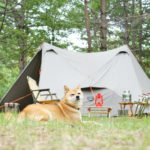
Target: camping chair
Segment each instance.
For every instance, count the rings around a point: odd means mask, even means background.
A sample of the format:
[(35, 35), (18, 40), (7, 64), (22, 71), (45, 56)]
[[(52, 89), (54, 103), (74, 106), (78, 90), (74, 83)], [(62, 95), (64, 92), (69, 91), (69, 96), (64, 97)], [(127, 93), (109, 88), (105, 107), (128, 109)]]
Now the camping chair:
[(56, 101), (56, 102), (60, 100), (57, 98), (57, 97), (56, 93), (52, 93), (51, 94), (50, 89), (40, 89), (37, 84), (37, 82), (33, 79), (31, 77), (27, 76), (27, 79), (30, 90), (31, 90), (34, 103), (50, 103)]
[(141, 118), (142, 117), (144, 116), (144, 112), (147, 107), (150, 107), (150, 93), (143, 93), (142, 97), (141, 95), (141, 100), (140, 100), (136, 103), (137, 105), (135, 112), (136, 115), (137, 113), (137, 116)]

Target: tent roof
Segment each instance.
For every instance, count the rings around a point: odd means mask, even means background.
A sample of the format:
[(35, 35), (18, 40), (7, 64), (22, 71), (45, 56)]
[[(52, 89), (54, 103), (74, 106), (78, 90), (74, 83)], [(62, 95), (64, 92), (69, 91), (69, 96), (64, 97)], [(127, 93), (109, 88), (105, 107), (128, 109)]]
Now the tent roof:
[(63, 86), (67, 84), (70, 88), (79, 85), (83, 88), (91, 86), (94, 87), (102, 87), (110, 89), (116, 92), (120, 97), (124, 90), (130, 90), (132, 94), (133, 98), (137, 100), (138, 95), (143, 92), (147, 92), (150, 88), (150, 81), (131, 52), (128, 46), (122, 46), (118, 48), (104, 52), (85, 53), (79, 52), (74, 52), (59, 48), (54, 46), (47, 43), (43, 43), (40, 47), (42, 50), (42, 55), (41, 72), (39, 84), (40, 88), (49, 88), (53, 91), (57, 92), (59, 96), (63, 96)]

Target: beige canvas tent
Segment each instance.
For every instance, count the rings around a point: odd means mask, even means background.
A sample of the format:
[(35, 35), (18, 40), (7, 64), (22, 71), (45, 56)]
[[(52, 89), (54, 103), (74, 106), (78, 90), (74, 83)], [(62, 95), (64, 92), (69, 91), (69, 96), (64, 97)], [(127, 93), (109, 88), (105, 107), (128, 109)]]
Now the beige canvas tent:
[[(142, 94), (142, 92), (150, 92), (150, 81), (139, 64), (134, 56), (126, 45), (115, 49), (104, 52), (86, 53), (78, 52), (74, 52), (59, 48), (54, 46), (47, 43), (43, 43), (40, 47), (40, 51), (36, 55), (9, 91), (4, 97), (1, 102), (1, 104), (10, 100), (24, 95), (29, 93), (29, 88), (26, 80), (26, 76), (30, 76), (38, 82), (40, 88), (50, 88), (52, 92), (57, 93), (60, 99), (63, 95), (63, 86), (67, 85), (71, 88), (73, 88), (80, 84), (85, 95), (84, 106), (89, 105), (94, 105), (93, 101), (88, 98), (91, 94), (89, 87), (92, 87), (95, 94), (99, 92), (103, 93), (104, 99), (104, 105), (111, 106), (113, 109), (113, 114), (116, 115), (119, 108), (118, 102), (121, 101), (121, 95), (124, 90), (130, 90), (132, 95), (132, 101), (138, 100), (138, 96)], [(20, 101), (22, 108), (28, 104), (32, 102), (32, 97)], [(85, 112), (83, 109), (82, 111), (84, 114)]]

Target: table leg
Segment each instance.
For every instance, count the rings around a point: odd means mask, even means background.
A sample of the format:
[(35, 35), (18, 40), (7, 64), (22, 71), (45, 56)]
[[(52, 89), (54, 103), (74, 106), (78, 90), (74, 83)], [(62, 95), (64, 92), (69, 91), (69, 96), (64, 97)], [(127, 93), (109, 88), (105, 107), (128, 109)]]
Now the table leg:
[(133, 104), (130, 104), (130, 112), (129, 116), (133, 116), (134, 115), (133, 112)]
[(91, 112), (90, 114), (91, 110), (92, 109), (88, 108), (88, 115), (90, 118), (91, 114)]
[(120, 104), (120, 109), (123, 110), (122, 104)]
[(123, 105), (123, 110), (125, 110), (126, 104)]
[(139, 104), (137, 104), (135, 111), (135, 116), (137, 114), (139, 106)]
[(120, 106), (121, 110), (125, 110), (126, 104), (120, 104)]
[(110, 118), (110, 113), (112, 109), (110, 108), (108, 108), (108, 112), (107, 117)]

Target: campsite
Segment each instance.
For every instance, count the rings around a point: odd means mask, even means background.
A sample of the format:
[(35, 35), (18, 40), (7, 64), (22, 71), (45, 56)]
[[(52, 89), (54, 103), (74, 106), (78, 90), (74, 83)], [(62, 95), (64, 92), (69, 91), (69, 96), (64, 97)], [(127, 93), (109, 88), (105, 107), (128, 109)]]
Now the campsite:
[(150, 150), (150, 53), (150, 15), (149, 11), (150, 7), (150, 2), (147, 0), (76, 0), (71, 1), (63, 0), (29, 0), (2, 0), (0, 3), (0, 150), (95, 150)]

